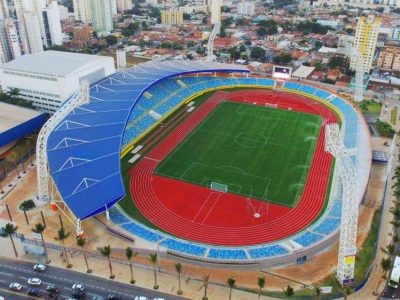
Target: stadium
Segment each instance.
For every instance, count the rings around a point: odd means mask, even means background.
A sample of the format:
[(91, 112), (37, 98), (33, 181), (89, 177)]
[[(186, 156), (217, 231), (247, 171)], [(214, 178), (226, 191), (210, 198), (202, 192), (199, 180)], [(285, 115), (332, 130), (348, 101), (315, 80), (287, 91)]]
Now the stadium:
[(45, 148), (48, 160), (52, 205), (64, 212), (80, 231), (82, 221), (103, 212), (121, 231), (152, 243), (172, 255), (205, 262), (276, 265), (304, 260), (326, 248), (338, 239), (341, 221), (343, 193), (335, 159), (325, 148), (326, 125), (339, 124), (341, 128), (341, 139), (358, 177), (358, 189), (353, 201), (359, 204), (364, 195), (371, 167), (371, 148), (368, 129), (359, 111), (349, 102), (324, 88), (280, 78), (265, 78), (251, 74), (246, 67), (209, 62), (177, 61), (160, 62), (150, 62), (119, 72), (90, 86), (89, 102), (73, 109), (65, 116), (53, 116)]

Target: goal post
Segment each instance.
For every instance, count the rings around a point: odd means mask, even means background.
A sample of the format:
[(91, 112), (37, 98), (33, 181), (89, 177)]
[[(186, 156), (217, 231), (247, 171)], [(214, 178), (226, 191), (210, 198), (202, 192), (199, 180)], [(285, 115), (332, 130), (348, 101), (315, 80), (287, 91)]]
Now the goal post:
[(228, 192), (228, 185), (216, 182), (211, 182), (210, 187), (211, 190), (213, 190), (221, 192)]

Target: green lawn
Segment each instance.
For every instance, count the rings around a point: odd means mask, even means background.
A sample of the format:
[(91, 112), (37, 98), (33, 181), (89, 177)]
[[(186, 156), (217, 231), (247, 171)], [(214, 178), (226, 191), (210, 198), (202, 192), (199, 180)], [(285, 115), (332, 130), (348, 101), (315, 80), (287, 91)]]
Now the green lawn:
[(205, 186), (209, 187), (211, 182), (215, 182), (227, 185), (230, 192), (269, 201), (288, 206), (294, 206), (301, 195), (313, 155), (321, 124), (321, 118), (315, 115), (233, 102), (223, 102), (165, 159), (160, 163), (156, 171), (157, 174)]

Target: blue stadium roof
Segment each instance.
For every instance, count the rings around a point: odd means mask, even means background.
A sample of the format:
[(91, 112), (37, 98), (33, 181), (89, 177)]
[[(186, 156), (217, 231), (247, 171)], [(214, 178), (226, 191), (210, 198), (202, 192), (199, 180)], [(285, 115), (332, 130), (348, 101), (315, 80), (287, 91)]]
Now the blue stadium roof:
[(133, 110), (138, 99), (148, 88), (160, 81), (170, 77), (189, 73), (210, 72), (249, 72), (248, 68), (241, 66), (208, 62), (180, 61), (167, 61), (163, 62), (149, 62), (124, 71), (118, 72), (90, 86), (90, 103), (77, 108), (62, 121), (50, 135), (47, 149), (50, 173), (63, 200), (77, 219), (82, 220), (104, 211), (119, 201), (125, 194), (120, 168), (120, 158), (122, 139), (129, 114)]

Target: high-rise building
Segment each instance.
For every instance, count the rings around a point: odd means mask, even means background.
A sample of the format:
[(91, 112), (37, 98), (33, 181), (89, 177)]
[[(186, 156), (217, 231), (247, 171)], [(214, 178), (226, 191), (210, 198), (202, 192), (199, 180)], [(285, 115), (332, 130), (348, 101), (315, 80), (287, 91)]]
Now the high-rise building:
[(0, 18), (2, 19), (9, 18), (9, 11), (8, 7), (7, 0), (0, 0)]
[(112, 14), (113, 16), (117, 14), (117, 0), (110, 0), (111, 2), (111, 8)]
[(15, 59), (21, 56), (21, 50), (19, 37), (17, 29), (14, 20), (9, 18), (8, 20), (7, 18), (7, 29), (8, 41), (11, 53), (12, 53), (12, 59)]
[(39, 19), (38, 15), (35, 14), (31, 12), (25, 12), (23, 15), (27, 39), (28, 39), (29, 48), (29, 52), (25, 52), (28, 53), (36, 53), (44, 51), (43, 43), (42, 39), (41, 28)]
[(211, 23), (213, 24), (220, 23), (221, 19), (221, 12), (222, 0), (211, 0)]
[(74, 15), (75, 19), (75, 20), (80, 21), (84, 23), (90, 23), (91, 21), (91, 11), (89, 8), (89, 0), (73, 0)]
[[(357, 24), (353, 47), (353, 52), (358, 51), (363, 59), (363, 68), (365, 73), (369, 73), (371, 68), (376, 48), (379, 30), (381, 23), (381, 19), (372, 15), (366, 16), (368, 17), (363, 16), (359, 17)], [(354, 71), (359, 62), (355, 53), (352, 53), (350, 66)]]
[(46, 0), (14, 0), (14, 5), (16, 12), (18, 23), (18, 29), (23, 48), (25, 54), (38, 52), (43, 51), (42, 35), (45, 35), (41, 25), (42, 19), (41, 10), (46, 7)]
[(161, 11), (161, 23), (163, 24), (172, 25), (176, 25), (183, 24), (183, 13), (182, 11), (174, 10), (165, 10)]
[(243, 2), (245, 1), (238, 3), (237, 9), (237, 13), (240, 15), (251, 16), (255, 14), (255, 3), (249, 2)]
[(123, 12), (129, 10), (131, 10), (133, 6), (133, 4), (131, 0), (117, 0), (117, 8), (118, 12)]
[(45, 8), (41, 10), (42, 16), (42, 23), (41, 21), (42, 29), (42, 37), (43, 41), (46, 46), (62, 45), (63, 41), (62, 31), (61, 26), (59, 11), (58, 5), (56, 1), (52, 1), (48, 8)]
[(91, 20), (92, 26), (94, 31), (99, 32), (108, 32), (112, 31), (114, 27), (113, 24), (113, 18), (112, 9), (113, 5), (111, 0), (89, 0), (89, 6), (88, 6), (91, 11)]

